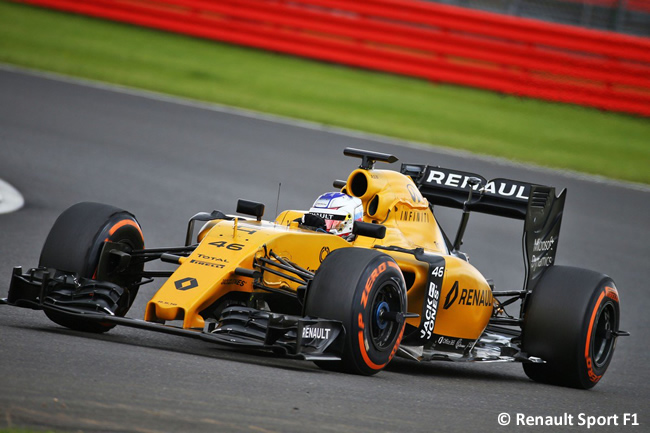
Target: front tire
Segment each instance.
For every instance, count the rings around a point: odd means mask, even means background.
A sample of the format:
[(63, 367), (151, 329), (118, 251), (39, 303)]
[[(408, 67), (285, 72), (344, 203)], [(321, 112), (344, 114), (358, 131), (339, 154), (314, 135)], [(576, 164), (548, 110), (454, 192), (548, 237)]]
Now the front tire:
[(402, 339), (405, 323), (403, 318), (394, 319), (407, 311), (406, 290), (403, 276), (398, 266), (390, 256), (373, 250), (353, 248), (343, 248), (330, 253), (323, 262), (310, 285), (305, 305), (305, 315), (341, 321), (346, 332), (342, 360), (337, 362), (325, 361), (316, 362), (321, 368), (364, 375), (372, 375), (382, 370), (394, 356)]
[[(133, 215), (121, 209), (100, 203), (83, 202), (74, 205), (63, 212), (55, 222), (44, 244), (38, 266), (76, 274), (83, 278), (95, 279), (99, 265), (101, 252), (105, 241), (115, 242), (123, 245), (130, 251), (144, 248), (144, 242), (140, 226)], [(137, 273), (143, 269), (143, 263), (128, 266), (125, 272), (113, 274), (105, 280), (124, 289), (129, 299), (114, 313), (119, 316), (124, 316), (132, 304), (136, 294), (141, 277), (135, 277), (127, 274)], [(116, 326), (71, 316), (61, 312), (46, 309), (45, 314), (54, 322), (70, 329), (98, 333), (106, 332)]]
[(525, 373), (534, 381), (582, 389), (589, 389), (596, 385), (605, 373), (614, 353), (620, 318), (619, 296), (613, 280), (607, 276), (593, 271), (572, 267), (554, 266), (548, 269), (531, 295), (527, 305), (524, 320), (522, 339), (522, 349), (529, 355), (542, 358), (546, 363), (527, 363), (523, 365)]

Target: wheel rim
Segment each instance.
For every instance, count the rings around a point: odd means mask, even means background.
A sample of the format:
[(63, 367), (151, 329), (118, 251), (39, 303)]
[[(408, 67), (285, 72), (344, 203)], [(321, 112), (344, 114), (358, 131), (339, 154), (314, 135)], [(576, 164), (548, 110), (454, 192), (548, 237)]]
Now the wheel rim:
[(384, 330), (388, 325), (388, 321), (384, 319), (385, 313), (390, 312), (390, 307), (387, 302), (383, 301), (377, 307), (374, 313), (374, 320), (376, 325), (379, 329)]
[(394, 343), (398, 336), (400, 325), (398, 322), (385, 319), (386, 313), (397, 313), (402, 311), (402, 300), (401, 300), (399, 283), (391, 279), (380, 286), (378, 290), (376, 291), (371, 305), (370, 340), (375, 348), (380, 351), (392, 350)]
[(614, 333), (616, 330), (616, 313), (612, 304), (608, 303), (599, 313), (596, 320), (595, 333), (592, 346), (593, 356), (593, 360), (596, 367), (600, 367), (606, 364), (612, 351), (615, 339)]
[[(134, 237), (133, 233), (126, 232), (119, 230), (112, 235), (106, 238), (111, 242), (124, 245), (126, 245), (128, 253), (134, 250), (144, 248), (144, 243), (143, 239)], [(124, 275), (117, 275), (108, 279), (108, 281), (126, 288), (132, 288), (133, 284), (141, 281), (141, 277), (126, 276)], [(136, 271), (140, 265), (137, 260), (136, 263), (130, 263), (126, 271), (122, 274), (127, 274), (135, 269)], [(112, 273), (113, 269), (109, 269), (109, 272)], [(98, 271), (95, 268), (95, 273)]]

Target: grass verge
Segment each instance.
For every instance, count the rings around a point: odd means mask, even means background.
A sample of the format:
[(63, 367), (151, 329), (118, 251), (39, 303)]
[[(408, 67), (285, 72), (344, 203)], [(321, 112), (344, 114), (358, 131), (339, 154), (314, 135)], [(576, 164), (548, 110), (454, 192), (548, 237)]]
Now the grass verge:
[(0, 1), (0, 62), (118, 84), (328, 124), (415, 141), (423, 142), (557, 168), (574, 170), (624, 180), (650, 184), (650, 119), (604, 112), (593, 109), (500, 95), (490, 92), (447, 85), (438, 85), (415, 79), (355, 69), (177, 35)]

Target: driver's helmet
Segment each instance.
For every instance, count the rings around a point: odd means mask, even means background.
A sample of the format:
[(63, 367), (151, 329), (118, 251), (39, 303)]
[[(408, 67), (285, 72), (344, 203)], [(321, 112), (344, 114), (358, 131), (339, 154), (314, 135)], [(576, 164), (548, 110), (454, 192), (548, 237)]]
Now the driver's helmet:
[(361, 200), (340, 192), (331, 192), (320, 195), (308, 212), (323, 219), (325, 223), (325, 229), (330, 233), (345, 237), (351, 234), (354, 222), (363, 220), (363, 206)]

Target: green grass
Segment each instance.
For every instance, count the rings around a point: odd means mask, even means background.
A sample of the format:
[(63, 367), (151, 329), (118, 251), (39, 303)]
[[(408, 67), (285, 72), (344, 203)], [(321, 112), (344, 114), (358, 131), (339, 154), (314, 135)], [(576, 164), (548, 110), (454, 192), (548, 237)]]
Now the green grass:
[(636, 182), (650, 183), (650, 119), (604, 112), (592, 109), (500, 95), (484, 91), (365, 71), (182, 36), (0, 1), (0, 62), (102, 81), (297, 118), (410, 140), (423, 142), (557, 168), (568, 169)]

